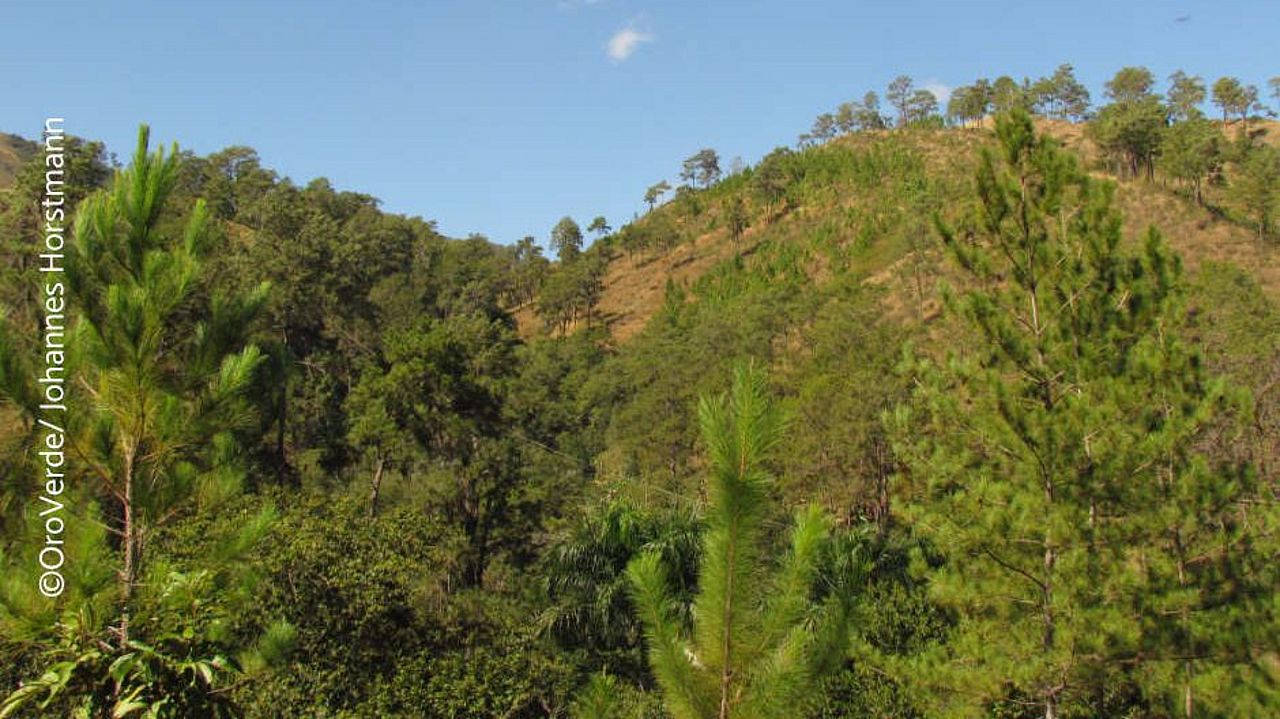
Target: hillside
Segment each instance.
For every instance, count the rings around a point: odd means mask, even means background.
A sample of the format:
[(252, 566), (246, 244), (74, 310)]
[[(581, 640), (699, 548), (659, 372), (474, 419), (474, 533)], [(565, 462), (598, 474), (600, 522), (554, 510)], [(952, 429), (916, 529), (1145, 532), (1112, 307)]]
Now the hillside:
[[(65, 429), (32, 421), (41, 353), (40, 270), (23, 236), (43, 183), (24, 183), (0, 196), (0, 469), (19, 480), (0, 490), (0, 560), (13, 573), (35, 566), (41, 542), (73, 525), (29, 522), (30, 499), (52, 490), (33, 446), (72, 446), (66, 517), (87, 532), (68, 537), (76, 561), (70, 621), (97, 617), (79, 639), (48, 633), (48, 603), (11, 583), (0, 589), (0, 715), (31, 698), (70, 646), (82, 658), (42, 715), (69, 716), (85, 697), (177, 698), (195, 708), (173, 716), (668, 717), (653, 643), (670, 622), (669, 660), (710, 656), (698, 623), (742, 621), (765, 675), (812, 650), (824, 670), (764, 717), (943, 716), (959, 700), (973, 706), (959, 716), (1040, 717), (1039, 704), (1072, 707), (1058, 716), (1172, 716), (1191, 691), (1199, 706), (1223, 707), (1222, 716), (1271, 716), (1276, 699), (1246, 689), (1270, 681), (1276, 653), (1276, 477), (1280, 477), (1280, 253), (1266, 215), (1252, 227), (1241, 167), (1252, 155), (1226, 146), (1206, 183), (1203, 206), (1159, 171), (1152, 180), (1121, 179), (1082, 126), (1012, 112), (992, 128), (943, 128), (941, 123), (849, 132), (723, 176), (693, 173), (689, 187), (585, 249), (571, 217), (556, 223), (550, 261), (531, 237), (512, 246), (441, 236), (433, 222), (384, 212), (374, 196), (339, 190), (322, 177), (300, 186), (239, 146), (206, 156), (152, 152), (142, 131), (134, 159), (111, 183), (105, 153), (86, 152), (67, 193), (81, 232), (67, 274), (69, 305), (77, 312), (74, 377)], [(718, 574), (739, 563), (747, 590), (718, 620)], [(1220, 655), (1199, 660), (1186, 682), (1181, 633)], [(1028, 693), (1063, 679), (1071, 685), (1026, 711)], [(135, 647), (154, 647), (157, 672), (133, 663)], [(1069, 639), (1045, 651), (1044, 616)], [(1150, 224), (1169, 241), (1138, 242)], [(1177, 252), (1191, 280), (1174, 282)]]
[[(937, 269), (939, 256), (935, 234), (919, 211), (939, 210), (954, 217), (976, 164), (977, 148), (994, 143), (988, 120), (983, 128), (855, 133), (797, 153), (798, 162), (822, 168), (824, 186), (793, 193), (794, 204), (778, 216), (767, 217), (747, 185), (731, 178), (690, 198), (671, 200), (636, 222), (630, 230), (636, 233), (671, 233), (674, 238), (633, 256), (615, 243), (607, 249), (611, 257), (597, 308), (617, 341), (626, 341), (639, 332), (662, 306), (668, 280), (688, 288), (719, 265), (783, 243), (806, 256), (806, 271), (816, 284), (831, 280), (834, 269), (892, 289), (883, 299), (889, 312), (900, 315), (917, 301), (910, 297), (919, 290), (913, 268)], [(1117, 182), (1119, 205), (1125, 216), (1125, 233), (1131, 240), (1153, 225), (1162, 232), (1193, 274), (1205, 262), (1229, 262), (1249, 272), (1272, 299), (1280, 299), (1280, 247), (1259, 241), (1251, 230), (1191, 201), (1167, 181), (1123, 180), (1097, 170), (1094, 175)], [(1097, 151), (1078, 124), (1042, 119), (1037, 124), (1091, 166), (1097, 163)], [(740, 198), (750, 208), (751, 223), (735, 243), (723, 225), (723, 208)], [(928, 184), (930, 197), (914, 208), (902, 204), (903, 168), (909, 169), (911, 180)], [(523, 336), (533, 337), (543, 330), (532, 303), (515, 310)], [(1256, 122), (1268, 144), (1280, 143), (1280, 122)], [(900, 167), (882, 163), (890, 156), (902, 159)]]
[(25, 139), (17, 135), (5, 133), (0, 133), (0, 189), (11, 186), (17, 170), (27, 161), (36, 154), (39, 147), (37, 143)]

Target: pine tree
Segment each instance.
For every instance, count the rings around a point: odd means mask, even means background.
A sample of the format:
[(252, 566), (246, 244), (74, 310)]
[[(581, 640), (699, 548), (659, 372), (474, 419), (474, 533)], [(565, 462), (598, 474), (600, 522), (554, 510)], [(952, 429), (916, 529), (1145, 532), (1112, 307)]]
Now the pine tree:
[(670, 185), (667, 181), (663, 180), (649, 187), (644, 196), (644, 200), (648, 205), (651, 212), (659, 199), (671, 189)]
[(767, 398), (764, 375), (748, 366), (738, 367), (730, 397), (717, 400), (704, 398), (699, 407), (701, 430), (710, 454), (709, 503), (691, 631), (685, 632), (661, 555), (650, 552), (634, 559), (628, 569), (636, 605), (646, 632), (650, 663), (668, 709), (677, 719), (788, 717), (839, 657), (846, 637), (847, 601), (840, 591), (815, 608), (810, 599), (821, 554), (828, 541), (828, 519), (814, 506), (798, 513), (786, 556), (776, 573), (767, 572), (764, 542), (769, 493), (774, 482), (763, 465), (767, 455), (782, 438), (782, 419)]
[[(183, 225), (175, 227), (167, 209), (178, 176), (179, 154), (148, 151), (148, 129), (142, 126), (131, 166), (116, 175), (110, 187), (81, 202), (66, 260), (67, 304), (77, 317), (68, 352), (72, 388), (66, 446), (76, 485), (86, 489), (77, 496), (75, 559), (78, 564), (64, 601), (51, 617), (48, 603), (35, 608), (14, 584), (0, 591), (0, 626), (40, 635), (49, 671), (7, 697), (0, 714), (7, 717), (34, 700), (94, 716), (148, 710), (155, 716), (224, 716), (228, 699), (216, 691), (215, 680), (234, 666), (221, 652), (230, 650), (224, 628), (226, 606), (244, 578), (240, 562), (270, 525), (273, 512), (269, 507), (249, 519), (212, 556), (181, 571), (170, 565), (143, 566), (146, 544), (165, 523), (226, 502), (240, 490), (245, 474), (239, 431), (250, 428), (255, 412), (247, 396), (263, 356), (248, 339), (268, 293), (266, 284), (245, 296), (207, 295), (201, 284), (201, 262), (211, 240), (204, 202), (197, 202)], [(285, 645), (290, 629), (282, 624), (267, 641), (277, 647)]]
[[(1099, 715), (1119, 715), (1126, 704), (1181, 704), (1189, 718), (1196, 693), (1209, 693), (1219, 707), (1236, 695), (1261, 653), (1246, 627), (1266, 614), (1252, 615), (1266, 595), (1265, 557), (1248, 519), (1252, 476), (1248, 469), (1215, 467), (1194, 452), (1197, 439), (1236, 395), (1206, 376), (1198, 356), (1175, 337), (1180, 265), (1153, 228), (1136, 255), (1121, 249), (1121, 218), (1112, 205), (1112, 185), (1095, 181), (1049, 139), (1036, 136), (1026, 113), (998, 119), (999, 155), (985, 151), (976, 180), (979, 201), (966, 233), (938, 223), (944, 240), (976, 288), (950, 300), (982, 340), (980, 353), (951, 358), (945, 366), (907, 360), (916, 387), (913, 403), (892, 414), (896, 449), (906, 468), (914, 526), (947, 554), (947, 564), (931, 577), (936, 598), (957, 612), (961, 620), (948, 648), (919, 665), (922, 681), (939, 687), (955, 715), (989, 712), (999, 703), (1034, 704), (1049, 719), (1080, 709)], [(1139, 698), (1119, 696), (1129, 687)]]
[(1216, 125), (1203, 117), (1193, 116), (1174, 124), (1167, 130), (1161, 143), (1160, 164), (1168, 174), (1186, 183), (1190, 188), (1197, 204), (1203, 204), (1202, 185), (1206, 177), (1220, 170), (1223, 162), (1223, 135)]
[(912, 79), (908, 76), (902, 75), (897, 77), (890, 83), (886, 92), (886, 99), (898, 112), (898, 126), (904, 126), (909, 120), (910, 99), (914, 89)]
[(1242, 208), (1249, 221), (1256, 228), (1258, 239), (1263, 240), (1272, 233), (1275, 217), (1280, 211), (1280, 152), (1268, 145), (1260, 144), (1247, 149), (1231, 178), (1230, 195)]
[(728, 201), (725, 211), (725, 219), (729, 236), (736, 245), (747, 228), (749, 221), (745, 204), (741, 196), (735, 196), (734, 200)]
[(1197, 76), (1189, 76), (1181, 70), (1177, 70), (1169, 78), (1170, 86), (1167, 94), (1169, 106), (1174, 117), (1181, 121), (1196, 119), (1202, 116), (1199, 106), (1203, 103), (1206, 97), (1206, 89), (1202, 80)]
[(550, 238), (550, 246), (556, 253), (562, 264), (567, 264), (577, 259), (581, 252), (583, 244), (583, 237), (581, 229), (571, 217), (566, 216), (560, 219), (552, 230)]
[(132, 165), (116, 178), (111, 191), (87, 199), (77, 216), (74, 247), (68, 257), (67, 276), (71, 303), (81, 314), (74, 357), (83, 361), (78, 373), (94, 416), (73, 450), (118, 505), (121, 542), (120, 599), (125, 611), (120, 624), (121, 641), (128, 640), (128, 605), (139, 570), (137, 562), (148, 532), (187, 503), (218, 501), (234, 493), (244, 477), (234, 433), (251, 416), (245, 394), (263, 356), (246, 339), (268, 295), (265, 284), (245, 297), (215, 297), (195, 326), (180, 324), (196, 302), (201, 257), (208, 249), (209, 231), (204, 203), (198, 201), (179, 237), (164, 229), (161, 217), (177, 176), (178, 154), (147, 151), (148, 130), (142, 127)]

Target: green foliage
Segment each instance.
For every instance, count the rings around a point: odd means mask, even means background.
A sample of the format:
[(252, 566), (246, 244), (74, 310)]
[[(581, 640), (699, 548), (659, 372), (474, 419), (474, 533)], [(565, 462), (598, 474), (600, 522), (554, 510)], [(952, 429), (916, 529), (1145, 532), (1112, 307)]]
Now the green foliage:
[(1196, 202), (1203, 204), (1202, 184), (1206, 178), (1219, 172), (1223, 163), (1222, 134), (1214, 124), (1206, 119), (1195, 117), (1173, 124), (1166, 132), (1161, 144), (1161, 167), (1170, 175), (1188, 185)]
[(643, 552), (658, 554), (668, 568), (679, 606), (687, 606), (697, 580), (697, 562), (702, 530), (700, 522), (685, 509), (666, 514), (643, 511), (628, 501), (615, 501), (599, 507), (573, 527), (572, 534), (551, 548), (543, 571), (550, 605), (540, 620), (552, 636), (565, 647), (585, 650), (608, 667), (611, 673), (640, 683), (648, 673), (641, 646), (642, 627), (629, 593), (630, 586), (626, 572), (628, 564)]
[(725, 212), (726, 224), (729, 235), (734, 242), (738, 241), (748, 226), (749, 222), (745, 204), (740, 196), (729, 202)]
[(552, 230), (550, 238), (550, 246), (556, 252), (561, 263), (568, 263), (574, 260), (581, 252), (583, 244), (583, 237), (581, 229), (572, 218), (566, 216), (561, 219)]
[(1102, 687), (1134, 687), (1134, 705), (1176, 706), (1183, 699), (1222, 708), (1237, 697), (1245, 714), (1269, 641), (1247, 627), (1269, 622), (1263, 588), (1272, 581), (1255, 532), (1271, 523), (1266, 509), (1254, 509), (1254, 472), (1247, 466), (1214, 463), (1193, 450), (1217, 416), (1230, 416), (1239, 399), (1222, 382), (1206, 377), (1199, 355), (1176, 337), (1180, 266), (1153, 229), (1136, 255), (1120, 249), (1120, 215), (1111, 207), (1111, 186), (1094, 182), (1054, 143), (1035, 135), (1026, 114), (999, 121), (1000, 155), (986, 153), (976, 179), (979, 201), (965, 234), (942, 225), (943, 238), (977, 287), (953, 302), (983, 341), (978, 351), (953, 357), (944, 366), (911, 361), (904, 364), (916, 386), (913, 404), (894, 412), (895, 447), (907, 470), (911, 520), (935, 546), (946, 549), (946, 563), (930, 577), (935, 597), (960, 615), (953, 641), (918, 664), (917, 680), (944, 698), (948, 712), (968, 716), (1004, 699), (1038, 703), (1047, 718), (1083, 711), (1118, 714)]
[(795, 358), (791, 376), (785, 381), (787, 406), (793, 432), (779, 461), (783, 469), (782, 488), (786, 497), (794, 501), (818, 501), (825, 507), (839, 508), (849, 521), (871, 521), (886, 529), (890, 520), (888, 483), (894, 462), (879, 417), (902, 398), (906, 388), (891, 380), (905, 332), (883, 320), (879, 296), (860, 287), (841, 288), (812, 314), (812, 323), (804, 329), (799, 338), (806, 351)]
[(1168, 100), (1173, 116), (1180, 121), (1192, 120), (1202, 117), (1199, 107), (1206, 98), (1206, 88), (1200, 77), (1188, 75), (1181, 70), (1177, 70), (1169, 78), (1170, 86), (1167, 94)]
[(41, 294), (44, 283), (39, 276), (32, 242), (44, 236), (45, 209), (54, 210), (52, 226), (70, 229), (75, 210), (82, 200), (111, 180), (112, 170), (103, 143), (67, 136), (62, 141), (64, 164), (62, 205), (52, 208), (42, 207), (47, 167), (42, 152), (38, 152), (16, 170), (12, 186), (0, 188), (0, 307), (6, 307), (9, 315), (5, 321), (21, 331), (5, 338), (4, 345), (29, 349), (40, 319), (35, 314), (45, 298)]
[(1029, 88), (1022, 87), (1012, 78), (1006, 75), (997, 78), (992, 85), (992, 108), (995, 113), (1001, 114), (1020, 109), (1029, 111), (1031, 103)]
[(972, 121), (979, 121), (986, 115), (990, 108), (992, 90), (989, 81), (985, 79), (979, 79), (972, 85), (959, 87), (953, 90), (947, 105), (947, 116), (951, 121), (960, 123), (962, 127)]
[(1146, 68), (1129, 66), (1121, 69), (1109, 80), (1105, 84), (1107, 97), (1117, 104), (1133, 104), (1138, 103), (1152, 96), (1155, 80), (1151, 72)]
[(596, 216), (588, 226), (587, 231), (597, 233), (598, 237), (606, 235), (612, 231), (605, 217), (601, 216)]
[(1168, 110), (1155, 95), (1145, 94), (1135, 95), (1130, 91), (1123, 91), (1117, 96), (1124, 98), (1102, 108), (1094, 121), (1089, 124), (1088, 132), (1109, 160), (1113, 169), (1123, 176), (1136, 177), (1142, 172), (1149, 180), (1153, 177), (1156, 157), (1160, 149), (1168, 121)]
[(274, 675), (259, 685), (242, 687), (237, 694), (250, 714), (257, 716), (314, 716), (356, 707), (364, 700), (374, 678), (390, 670), (397, 658), (411, 656), (438, 632), (419, 607), (446, 578), (441, 568), (425, 574), (421, 562), (433, 559), (436, 567), (447, 567), (439, 547), (441, 529), (410, 510), (390, 509), (377, 523), (366, 520), (363, 501), (337, 500), (320, 496), (295, 497), (294, 506), (272, 529), (267, 552), (262, 552), (259, 561), (261, 575), (249, 609), (238, 618), (243, 632), (260, 632), (273, 625), (273, 617), (282, 617), (297, 629), (290, 671)]
[(761, 161), (752, 174), (752, 187), (756, 194), (765, 202), (767, 215), (778, 200), (782, 199), (791, 180), (787, 159), (790, 151), (785, 148), (776, 148)]
[(900, 75), (889, 84), (885, 96), (890, 105), (894, 107), (898, 115), (898, 126), (903, 126), (907, 124), (909, 117), (908, 111), (910, 107), (910, 103), (914, 90), (912, 78), (905, 75)]
[(680, 177), (684, 180), (693, 184), (708, 187), (720, 179), (721, 171), (719, 164), (719, 157), (715, 150), (710, 148), (705, 148), (684, 160)]
[(1255, 228), (1259, 239), (1264, 239), (1273, 234), (1276, 214), (1280, 213), (1280, 151), (1268, 145), (1259, 144), (1250, 148), (1243, 159), (1237, 165), (1237, 170), (1231, 177), (1230, 195), (1243, 210), (1248, 220)]
[(937, 96), (930, 91), (924, 89), (914, 90), (907, 100), (906, 107), (906, 117), (909, 125), (920, 126), (939, 121), (938, 114), (939, 106)]
[(789, 550), (774, 576), (768, 576), (763, 552), (764, 527), (772, 481), (762, 462), (782, 438), (782, 419), (767, 398), (763, 375), (746, 365), (736, 371), (732, 395), (719, 400), (703, 399), (698, 413), (709, 456), (707, 528), (699, 565), (698, 590), (693, 602), (693, 630), (687, 635), (679, 618), (677, 602), (669, 587), (669, 574), (660, 554), (650, 551), (633, 560), (628, 568), (636, 603), (645, 628), (650, 661), (668, 710), (676, 717), (788, 716), (827, 671), (844, 646), (849, 597), (838, 592), (817, 606), (809, 602), (818, 564), (828, 537), (827, 519), (815, 506), (798, 512)]
[(561, 264), (547, 279), (538, 298), (538, 311), (547, 329), (555, 329), (562, 335), (566, 334), (571, 326), (580, 319), (584, 319), (587, 327), (591, 326), (595, 309), (603, 291), (603, 279), (608, 267), (608, 259), (602, 248), (593, 247), (589, 252), (582, 254), (580, 258), (569, 264)]
[(669, 183), (664, 180), (649, 187), (644, 196), (644, 201), (649, 205), (649, 209), (652, 210), (654, 206), (661, 197), (671, 190)]
[[(116, 539), (108, 542), (105, 532), (78, 532), (75, 589), (51, 617), (10, 586), (3, 599), (6, 624), (25, 626), (37, 641), (45, 675), (10, 695), (5, 708), (10, 712), (43, 693), (41, 701), (92, 716), (108, 707), (118, 716), (145, 710), (148, 716), (224, 715), (229, 704), (215, 689), (236, 666), (225, 657), (235, 644), (223, 629), (237, 582), (239, 561), (270, 520), (269, 510), (238, 533), (219, 552), (176, 566), (149, 557), (143, 550), (166, 523), (189, 512), (220, 506), (237, 493), (245, 475), (239, 436), (252, 426), (253, 410), (247, 396), (262, 356), (247, 338), (267, 297), (265, 284), (246, 294), (200, 293), (201, 260), (208, 248), (207, 214), (199, 201), (183, 225), (172, 229), (166, 209), (180, 170), (177, 151), (148, 153), (148, 130), (142, 127), (131, 166), (117, 174), (110, 188), (82, 201), (66, 266), (68, 304), (78, 316), (71, 346), (74, 412), (67, 443), (81, 470), (78, 522), (104, 525)], [(103, 581), (113, 569), (117, 582)], [(99, 516), (96, 501), (107, 505)]]
[(512, 628), (492, 636), (482, 636), (475, 645), (434, 654), (422, 654), (397, 664), (394, 676), (378, 684), (374, 698), (355, 715), (372, 719), (391, 716), (435, 716), (465, 719), (487, 719), (491, 717), (510, 717), (514, 719), (536, 719), (549, 716), (563, 716), (567, 709), (572, 669), (561, 657), (550, 653)]
[(916, 658), (947, 640), (953, 619), (929, 599), (927, 582), (911, 575), (912, 555), (922, 556), (928, 566), (937, 566), (941, 559), (937, 552), (905, 532), (896, 530), (874, 536), (856, 531), (842, 540), (854, 544), (856, 556), (866, 557), (865, 581), (859, 591), (859, 600), (853, 612), (851, 645), (848, 657), (841, 668), (824, 679), (819, 689), (806, 702), (805, 715), (821, 717), (874, 716), (881, 717), (927, 717), (928, 695), (903, 676), (903, 667), (909, 667)]
[[(257, 686), (290, 658), (295, 632), (291, 624), (266, 616), (265, 630), (260, 636), (235, 632), (235, 618), (247, 609), (257, 580), (251, 556), (276, 518), (270, 506), (254, 511), (245, 507), (214, 528), (200, 523), (199, 539), (192, 539), (182, 521), (157, 535), (150, 557), (147, 573), (133, 599), (133, 638), (112, 644), (102, 640), (101, 622), (112, 615), (93, 594), (72, 597), (54, 620), (28, 615), (26, 630), (34, 641), (45, 674), (24, 682), (0, 707), (0, 715), (22, 716), (33, 707), (39, 707), (44, 715), (182, 717), (193, 716), (241, 716), (241, 708), (229, 692), (235, 686)], [(99, 586), (109, 586), (108, 575), (90, 551), (104, 551), (82, 540), (68, 545), (82, 567), (79, 574), (99, 573)], [(23, 632), (22, 613), (14, 612), (21, 585), (16, 582), (6, 588), (3, 605), (10, 611), (5, 628)], [(190, 552), (169, 550), (178, 543)]]
[[(43, 168), (36, 158), (0, 196), (0, 469), (14, 479), (0, 491), (0, 674), (11, 715), (337, 717), (430, 716), (662, 716), (680, 696), (716, 715), (727, 665), (736, 716), (1041, 716), (1052, 692), (1058, 717), (1175, 715), (1267, 716), (1275, 707), (1274, 501), (1258, 487), (1280, 464), (1280, 345), (1271, 285), (1198, 256), (1190, 304), (1183, 306), (1176, 260), (1154, 238), (1122, 239), (1108, 189), (1024, 127), (941, 133), (935, 97), (900, 77), (887, 96), (902, 131), (887, 132), (875, 92), (823, 112), (797, 152), (783, 148), (723, 178), (714, 150), (689, 157), (674, 202), (664, 180), (643, 195), (651, 212), (616, 232), (599, 216), (584, 231), (566, 218), (553, 230), (554, 264), (530, 236), (507, 248), (479, 236), (444, 238), (431, 222), (382, 213), (375, 198), (318, 180), (294, 185), (244, 147), (133, 163), (166, 199), (127, 180), (86, 201), (112, 174), (101, 144), (70, 140), (70, 194), (93, 250), (73, 268), (84, 313), (75, 358), (78, 464), (67, 504), (68, 589), (59, 603), (40, 597), (28, 576), (43, 527), (21, 512), (34, 481), (31, 366), (40, 304), (28, 239), (38, 233)], [(1110, 104), (1085, 130), (1111, 171), (1172, 179), (1225, 218), (1274, 235), (1276, 172), (1261, 127), (1244, 127), (1233, 144), (1199, 114), (1203, 82), (1175, 72), (1163, 103), (1147, 70), (1126, 67), (1107, 87)], [(700, 453), (700, 429), (741, 437), (737, 405), (699, 404), (748, 356), (769, 365), (790, 431), (750, 473), (730, 476), (724, 442)], [(972, 126), (990, 112), (1021, 109), (1077, 121), (1089, 111), (1089, 93), (1066, 64), (1039, 80), (981, 79), (952, 92), (947, 121)], [(618, 340), (598, 306), (638, 279), (650, 283), (639, 312), (663, 300), (648, 328)], [(119, 479), (136, 436), (133, 551), (124, 549), (125, 503), (102, 478)], [(1256, 91), (1238, 81), (1213, 95), (1229, 119), (1259, 113)], [(958, 265), (942, 267), (926, 218), (941, 213)], [(935, 315), (934, 277), (958, 281), (950, 315)], [(974, 183), (975, 150), (997, 139), (1020, 149), (984, 163)], [(908, 338), (937, 358), (890, 371)], [(971, 218), (955, 211), (976, 189), (984, 202)], [(1253, 403), (1212, 375), (1219, 372), (1256, 395)], [(1153, 183), (1126, 194), (1144, 201), (1164, 191)], [(120, 583), (125, 557), (134, 557), (133, 581)], [(1044, 649), (1046, 608), (1053, 622), (1052, 650)]]
[(225, 717), (236, 716), (235, 706), (222, 691), (233, 670), (231, 662), (222, 655), (200, 656), (200, 649), (182, 635), (161, 635), (159, 647), (131, 640), (118, 652), (94, 646), (82, 647), (75, 636), (64, 636), (55, 652), (75, 658), (50, 664), (40, 677), (25, 683), (0, 705), (0, 717), (18, 716), (17, 712), (32, 705), (42, 713), (65, 710), (66, 716), (87, 717), (109, 716), (114, 717)]
[(1030, 92), (1034, 99), (1032, 103), (1036, 110), (1050, 117), (1061, 119), (1080, 119), (1087, 113), (1090, 103), (1090, 95), (1086, 87), (1075, 78), (1074, 69), (1070, 64), (1063, 64), (1058, 67), (1052, 76), (1040, 79), (1031, 86)]
[(1257, 92), (1256, 88), (1242, 84), (1236, 77), (1221, 77), (1212, 85), (1212, 100), (1222, 110), (1224, 123), (1228, 120), (1231, 115), (1238, 115), (1243, 122), (1257, 101)]
[(355, 424), (352, 431), (367, 441), (371, 451), (385, 459), (411, 439), (412, 447), (429, 459), (424, 479), (428, 502), (463, 531), (467, 544), (460, 558), (459, 579), (465, 586), (479, 586), (494, 552), (520, 527), (521, 502), (517, 490), (519, 471), (518, 451), (505, 431), (503, 404), (506, 385), (514, 371), (514, 337), (509, 323), (473, 314), (421, 321), (403, 329), (388, 332), (382, 339), (382, 361), (366, 370), (352, 396)]

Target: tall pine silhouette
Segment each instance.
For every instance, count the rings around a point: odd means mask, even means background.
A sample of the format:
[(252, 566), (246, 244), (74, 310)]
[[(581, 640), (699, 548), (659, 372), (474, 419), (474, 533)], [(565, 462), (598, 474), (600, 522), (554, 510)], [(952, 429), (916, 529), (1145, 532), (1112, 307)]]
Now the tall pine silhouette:
[(1134, 706), (1193, 717), (1198, 697), (1220, 709), (1256, 696), (1244, 691), (1266, 643), (1266, 556), (1255, 543), (1253, 472), (1247, 467), (1215, 466), (1196, 449), (1208, 426), (1229, 418), (1244, 399), (1205, 373), (1199, 355), (1176, 336), (1181, 265), (1152, 228), (1136, 252), (1124, 248), (1111, 184), (1093, 180), (1051, 140), (1035, 134), (1029, 115), (1017, 113), (997, 120), (998, 152), (984, 152), (976, 178), (977, 201), (972, 218), (959, 229), (938, 224), (970, 290), (948, 299), (983, 342), (944, 364), (907, 361), (916, 388), (913, 404), (892, 416), (915, 528), (947, 553), (947, 564), (930, 578), (937, 599), (955, 611), (960, 621), (953, 640), (918, 666), (920, 681), (941, 688), (948, 704), (938, 711), (965, 716), (984, 714), (1000, 703), (1023, 717), (1030, 704), (1047, 719), (1079, 715), (1117, 715)]
[(822, 554), (829, 538), (828, 519), (814, 506), (797, 514), (788, 550), (778, 567), (771, 572), (764, 542), (772, 478), (764, 466), (765, 458), (782, 438), (783, 420), (768, 398), (764, 375), (748, 365), (737, 368), (729, 397), (703, 400), (699, 407), (700, 428), (709, 454), (708, 510), (691, 633), (686, 631), (660, 555), (651, 552), (637, 557), (628, 568), (635, 599), (646, 632), (650, 663), (668, 709), (676, 719), (792, 717), (822, 676), (841, 658), (847, 634), (847, 595), (838, 591), (817, 605), (810, 599)]
[[(147, 544), (164, 523), (218, 506), (238, 493), (246, 474), (239, 432), (252, 426), (254, 408), (248, 395), (263, 356), (248, 339), (269, 291), (265, 284), (246, 295), (208, 294), (200, 282), (202, 261), (210, 246), (208, 217), (202, 200), (189, 209), (170, 207), (179, 167), (178, 150), (148, 152), (148, 128), (142, 126), (131, 165), (116, 175), (110, 187), (87, 198), (78, 209), (65, 272), (69, 305), (76, 318), (69, 354), (72, 388), (67, 441), (70, 526), (68, 589), (57, 603), (33, 596), (25, 582), (6, 582), (0, 589), (0, 628), (15, 638), (40, 642), (45, 674), (25, 683), (0, 704), (0, 717), (13, 716), (37, 703), (42, 715), (111, 716), (226, 716), (234, 713), (220, 680), (238, 667), (227, 655), (236, 647), (226, 628), (230, 605), (248, 596), (245, 558), (275, 517), (270, 505), (247, 517), (225, 537), (212, 537), (209, 555), (187, 562), (160, 561), (144, 567)], [(291, 626), (272, 626), (253, 651), (242, 654), (240, 668), (264, 667), (282, 657), (294, 634)]]

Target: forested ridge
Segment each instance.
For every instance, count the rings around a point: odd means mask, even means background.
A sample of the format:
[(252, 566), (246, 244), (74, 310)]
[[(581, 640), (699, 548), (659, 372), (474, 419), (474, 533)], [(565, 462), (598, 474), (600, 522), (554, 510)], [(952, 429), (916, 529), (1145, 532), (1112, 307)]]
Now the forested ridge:
[(1280, 456), (1280, 220), (1280, 77), (1263, 96), (1246, 82), (1123, 68), (1093, 98), (1066, 64), (1046, 78), (978, 80), (940, 100), (905, 77), (818, 116), (812, 128), (750, 165), (698, 148), (646, 191), (636, 218), (563, 218), (542, 238), (444, 237), (430, 221), (383, 212), (376, 197), (280, 176), (246, 146), (201, 156), (156, 142), (144, 125), (123, 163), (90, 138), (67, 141), (67, 370), (64, 593), (42, 597), (35, 582), (48, 531), (38, 498), (47, 491), (38, 398), (48, 291), (33, 244), (42, 232), (46, 169), (38, 143), (0, 136), (0, 565), (0, 717), (1046, 717), (1266, 717), (1280, 711), (1276, 495)]

